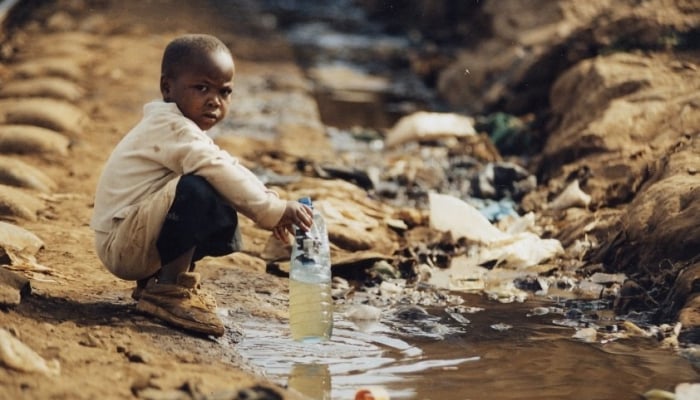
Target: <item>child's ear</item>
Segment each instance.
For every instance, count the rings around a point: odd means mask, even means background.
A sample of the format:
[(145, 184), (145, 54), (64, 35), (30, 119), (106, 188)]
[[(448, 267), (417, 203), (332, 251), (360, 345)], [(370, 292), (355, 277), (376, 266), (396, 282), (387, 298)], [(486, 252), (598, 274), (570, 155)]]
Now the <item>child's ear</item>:
[(171, 86), (170, 88), (170, 83), (166, 77), (165, 76), (161, 76), (160, 83), (160, 90), (164, 101), (169, 101), (169, 97)]

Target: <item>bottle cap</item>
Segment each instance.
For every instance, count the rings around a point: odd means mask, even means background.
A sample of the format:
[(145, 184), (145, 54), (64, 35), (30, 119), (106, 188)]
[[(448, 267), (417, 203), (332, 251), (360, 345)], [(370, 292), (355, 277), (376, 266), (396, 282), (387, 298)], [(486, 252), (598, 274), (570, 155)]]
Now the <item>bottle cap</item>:
[(299, 198), (299, 202), (306, 205), (310, 207), (312, 206), (312, 202), (311, 198), (307, 196), (308, 197), (303, 197)]

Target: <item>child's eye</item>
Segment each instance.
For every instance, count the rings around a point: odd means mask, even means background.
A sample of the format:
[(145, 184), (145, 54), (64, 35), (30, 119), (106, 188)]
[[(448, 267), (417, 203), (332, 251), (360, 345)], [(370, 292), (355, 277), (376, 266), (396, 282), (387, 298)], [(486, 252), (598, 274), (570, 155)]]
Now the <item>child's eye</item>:
[(208, 91), (208, 86), (204, 85), (195, 85), (195, 89), (200, 92), (204, 93)]
[(220, 92), (222, 96), (227, 97), (231, 95), (232, 93), (232, 89), (228, 88), (224, 88), (223, 90), (222, 88)]

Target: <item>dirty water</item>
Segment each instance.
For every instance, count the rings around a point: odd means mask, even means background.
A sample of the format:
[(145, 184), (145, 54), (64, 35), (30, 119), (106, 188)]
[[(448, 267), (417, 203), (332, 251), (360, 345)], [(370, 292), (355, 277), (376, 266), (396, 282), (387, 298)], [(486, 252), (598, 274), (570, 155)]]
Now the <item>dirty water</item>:
[[(244, 332), (242, 341), (236, 345), (236, 351), (250, 364), (270, 379), (299, 392), (312, 399), (352, 399), (359, 387), (380, 386), (386, 389), (392, 399), (559, 399), (568, 398), (591, 399), (639, 399), (644, 392), (655, 388), (672, 391), (677, 383), (698, 381), (699, 374), (692, 364), (669, 349), (662, 349), (655, 338), (635, 338), (589, 343), (573, 338), (576, 329), (561, 323), (566, 319), (566, 303), (540, 299), (519, 303), (503, 304), (487, 300), (477, 295), (464, 295), (465, 305), (474, 311), (460, 320), (452, 318), (442, 309), (428, 309), (434, 323), (428, 331), (415, 322), (384, 319), (369, 326), (360, 326), (346, 319), (342, 306), (337, 308), (332, 340), (324, 343), (306, 344), (292, 341), (287, 323), (252, 319), (238, 320)], [(543, 314), (532, 310), (560, 310)]]
[[(646, 391), (653, 389), (673, 390), (678, 383), (700, 381), (700, 368), (668, 348), (663, 348), (656, 337), (623, 338), (614, 335), (623, 318), (615, 316), (604, 301), (552, 300), (554, 289), (549, 296), (505, 304), (489, 300), (485, 296), (463, 294), (464, 305), (473, 312), (455, 313), (446, 308), (426, 307), (427, 317), (414, 320), (397, 318), (390, 308), (383, 308), (381, 322), (361, 326), (346, 318), (347, 304), (336, 304), (334, 335), (329, 343), (303, 344), (292, 341), (287, 322), (230, 316), (228, 321), (241, 327), (244, 337), (231, 350), (245, 359), (257, 372), (312, 399), (352, 399), (358, 388), (377, 385), (386, 388), (391, 399), (640, 399)], [(444, 108), (431, 89), (410, 73), (406, 59), (407, 49), (421, 45), (418, 38), (389, 36), (346, 0), (319, 2), (308, 0), (266, 0), (260, 3), (275, 17), (275, 23), (295, 47), (298, 59), (312, 83), (320, 115), (335, 149), (349, 159), (356, 168), (377, 176), (383, 165), (383, 147), (379, 131), (393, 125), (399, 117), (418, 110), (440, 111)], [(384, 200), (404, 205), (418, 200), (381, 180), (376, 194), (390, 193)], [(470, 180), (454, 174), (473, 166), (469, 163), (461, 170), (453, 163), (439, 164), (446, 159), (429, 153), (427, 161), (455, 176), (454, 182), (465, 182)], [(471, 198), (467, 189), (453, 186), (441, 187), (443, 192), (457, 193), (462, 198)], [(593, 326), (598, 332), (596, 339), (589, 341), (580, 332)], [(643, 314), (624, 318), (643, 326), (648, 320)]]

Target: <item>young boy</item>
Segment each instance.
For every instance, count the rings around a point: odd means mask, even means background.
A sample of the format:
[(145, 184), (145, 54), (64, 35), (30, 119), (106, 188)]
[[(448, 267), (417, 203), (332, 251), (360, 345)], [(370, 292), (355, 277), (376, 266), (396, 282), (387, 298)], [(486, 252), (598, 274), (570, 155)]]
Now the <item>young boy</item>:
[(106, 267), (117, 277), (138, 282), (132, 296), (138, 301), (137, 309), (184, 329), (217, 336), (224, 335), (224, 327), (217, 315), (215, 300), (200, 289), (198, 275), (193, 272), (194, 262), (206, 256), (221, 256), (241, 249), (237, 211), (250, 218), (263, 228), (271, 229), (276, 237), (286, 242), (293, 223), (306, 230), (312, 225), (312, 210), (298, 202), (281, 200), (233, 157), (218, 147), (205, 132), (225, 117), (231, 98), (235, 68), (230, 50), (217, 38), (207, 35), (186, 35), (175, 39), (166, 47), (162, 60), (160, 86), (163, 100), (147, 103), (144, 107), (144, 117), (116, 146), (105, 165), (96, 190), (94, 210), (90, 226), (94, 230), (97, 254)]

